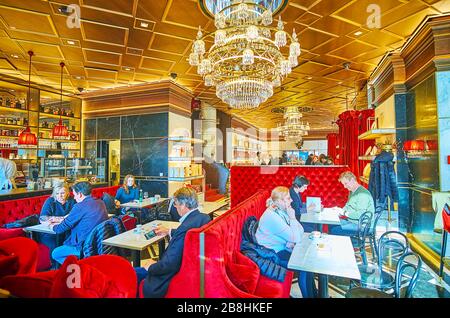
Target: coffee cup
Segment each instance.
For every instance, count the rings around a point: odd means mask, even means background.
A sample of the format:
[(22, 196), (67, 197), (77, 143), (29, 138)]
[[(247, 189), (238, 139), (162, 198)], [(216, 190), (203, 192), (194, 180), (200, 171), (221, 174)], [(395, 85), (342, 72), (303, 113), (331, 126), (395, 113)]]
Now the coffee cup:
[(321, 232), (319, 231), (312, 231), (311, 234), (312, 238), (317, 239), (321, 237)]

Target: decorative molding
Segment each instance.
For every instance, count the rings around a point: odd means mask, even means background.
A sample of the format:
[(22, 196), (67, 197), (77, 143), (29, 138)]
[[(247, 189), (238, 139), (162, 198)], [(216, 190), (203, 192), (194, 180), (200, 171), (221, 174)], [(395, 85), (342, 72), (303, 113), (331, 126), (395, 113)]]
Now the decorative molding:
[(119, 87), (114, 89), (104, 90), (88, 93), (82, 95), (83, 103), (83, 114), (86, 118), (112, 116), (128, 114), (141, 114), (165, 111), (170, 111), (187, 117), (191, 117), (191, 104), (192, 94), (186, 89), (172, 81), (162, 81), (143, 85), (127, 87)]

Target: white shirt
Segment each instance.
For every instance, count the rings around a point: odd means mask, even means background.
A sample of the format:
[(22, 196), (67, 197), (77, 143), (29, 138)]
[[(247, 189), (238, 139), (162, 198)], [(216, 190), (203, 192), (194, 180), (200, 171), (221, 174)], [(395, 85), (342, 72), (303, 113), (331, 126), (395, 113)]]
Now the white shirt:
[(277, 253), (285, 249), (288, 243), (297, 243), (301, 240), (304, 230), (301, 224), (294, 218), (291, 219), (286, 212), (280, 209), (275, 209), (268, 207), (260, 219), (256, 234), (256, 239), (259, 244), (267, 248), (273, 249)]

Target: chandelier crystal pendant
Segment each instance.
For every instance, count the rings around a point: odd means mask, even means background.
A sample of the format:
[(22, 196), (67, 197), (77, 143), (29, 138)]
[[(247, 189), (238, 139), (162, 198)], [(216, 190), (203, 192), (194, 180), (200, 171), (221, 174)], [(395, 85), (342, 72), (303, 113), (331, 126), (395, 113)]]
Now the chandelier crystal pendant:
[(66, 63), (62, 62), (60, 64), (61, 70), (60, 91), (60, 116), (58, 124), (53, 127), (52, 131), (52, 135), (54, 139), (68, 139), (69, 135), (68, 128), (63, 124), (61, 116), (63, 102), (62, 101), (62, 95), (63, 75), (63, 69)]
[[(266, 2), (262, 1), (258, 3), (247, 0), (232, 0), (215, 14), (215, 25), (218, 30), (204, 36), (200, 27), (192, 46), (192, 51), (188, 59), (190, 66), (197, 66), (197, 73), (203, 77), (206, 86), (215, 86), (217, 96), (232, 108), (241, 109), (250, 109), (255, 108), (272, 96), (274, 88), (280, 86), (283, 79), (291, 73), (293, 67), (298, 66), (298, 58), (301, 52), (297, 36), (294, 29), (292, 37), (284, 31), (284, 25), (280, 16), (276, 28), (271, 26), (273, 21), (271, 8), (266, 7)], [(280, 50), (290, 39), (289, 56), (285, 57)], [(213, 37), (214, 43), (207, 52), (205, 42), (206, 37)]]
[(29, 125), (30, 121), (29, 110), (30, 112), (31, 100), (31, 63), (32, 57), (34, 54), (32, 50), (28, 51), (29, 59), (29, 69), (28, 76), (29, 74), (28, 84), (27, 107), (27, 125), (25, 129), (19, 134), (18, 139), (18, 145), (23, 146), (29, 147), (33, 147), (37, 145), (37, 138), (35, 134), (31, 132), (30, 126)]
[(303, 117), (296, 106), (290, 106), (286, 108), (284, 115), (285, 122), (277, 124), (277, 129), (281, 136), (287, 141), (301, 141), (303, 137), (308, 135), (310, 128), (309, 122), (304, 123), (301, 119)]

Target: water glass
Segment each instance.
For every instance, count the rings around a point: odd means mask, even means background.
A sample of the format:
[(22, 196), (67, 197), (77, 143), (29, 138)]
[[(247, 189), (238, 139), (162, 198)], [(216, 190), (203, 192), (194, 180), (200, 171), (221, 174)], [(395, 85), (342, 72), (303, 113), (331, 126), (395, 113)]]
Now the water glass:
[(148, 192), (144, 192), (143, 197), (145, 199), (147, 199), (149, 195)]
[(155, 194), (155, 196), (154, 196), (156, 200), (157, 201), (158, 201), (162, 198), (161, 197), (159, 194)]
[(50, 216), (44, 215), (45, 216), (40, 216), (39, 219), (40, 223), (44, 223), (49, 221), (50, 220)]

